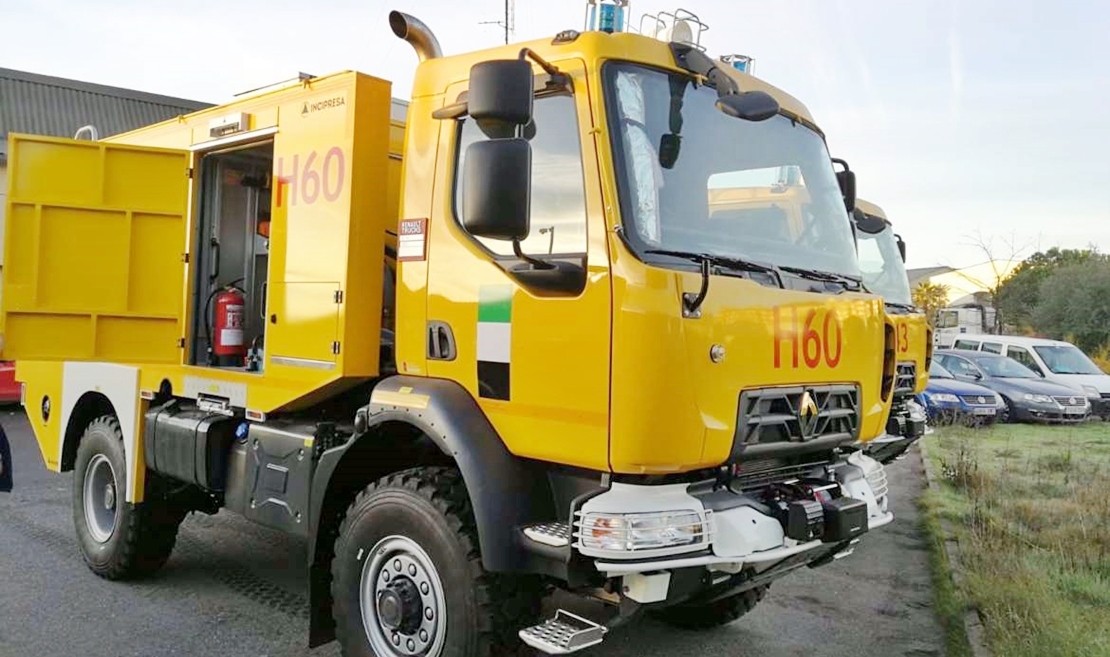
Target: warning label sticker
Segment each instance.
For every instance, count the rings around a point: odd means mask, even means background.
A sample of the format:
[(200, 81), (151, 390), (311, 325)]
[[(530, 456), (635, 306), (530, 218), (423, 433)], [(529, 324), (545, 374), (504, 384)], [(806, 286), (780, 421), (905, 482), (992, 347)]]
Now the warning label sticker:
[(398, 233), (397, 261), (418, 261), (426, 259), (426, 248), (427, 218), (401, 220)]

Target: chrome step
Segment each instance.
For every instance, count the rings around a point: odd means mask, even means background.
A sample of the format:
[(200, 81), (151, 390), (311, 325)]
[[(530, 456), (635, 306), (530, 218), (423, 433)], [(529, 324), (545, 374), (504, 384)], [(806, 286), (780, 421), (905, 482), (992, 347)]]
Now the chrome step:
[(522, 641), (529, 646), (546, 654), (557, 655), (569, 654), (601, 643), (608, 628), (559, 608), (555, 617), (540, 624), (520, 630), (518, 634)]
[(539, 523), (526, 526), (521, 530), (527, 538), (537, 543), (553, 547), (560, 548), (568, 546), (571, 539), (571, 527), (566, 523), (551, 522), (547, 523)]

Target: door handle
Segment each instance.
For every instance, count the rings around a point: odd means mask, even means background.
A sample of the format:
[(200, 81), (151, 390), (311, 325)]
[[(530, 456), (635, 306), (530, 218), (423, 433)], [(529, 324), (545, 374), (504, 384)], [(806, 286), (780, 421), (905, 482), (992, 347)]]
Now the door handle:
[(450, 326), (444, 322), (434, 321), (428, 321), (428, 341), (427, 354), (429, 359), (450, 361), (455, 359), (456, 355), (455, 341)]

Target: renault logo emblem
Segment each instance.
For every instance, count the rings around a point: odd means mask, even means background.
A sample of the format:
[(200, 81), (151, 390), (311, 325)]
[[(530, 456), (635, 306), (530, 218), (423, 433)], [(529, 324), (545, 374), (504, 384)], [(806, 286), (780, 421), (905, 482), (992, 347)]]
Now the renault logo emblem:
[(816, 426), (819, 414), (819, 409), (810, 392), (807, 390), (803, 394), (800, 400), (798, 412), (798, 416), (802, 439), (806, 440), (810, 438)]

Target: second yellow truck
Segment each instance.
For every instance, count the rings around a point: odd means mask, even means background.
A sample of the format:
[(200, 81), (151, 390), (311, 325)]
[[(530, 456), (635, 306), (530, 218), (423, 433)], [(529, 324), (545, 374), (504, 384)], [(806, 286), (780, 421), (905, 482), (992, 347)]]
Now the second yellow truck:
[(905, 453), (913, 443), (924, 435), (927, 429), (925, 411), (915, 400), (915, 396), (923, 392), (927, 384), (933, 348), (933, 339), (926, 315), (914, 304), (905, 265), (905, 243), (894, 231), (881, 207), (863, 199), (857, 199), (853, 215), (863, 279), (868, 289), (883, 297), (887, 312), (894, 323), (897, 359), (897, 375), (891, 409), (884, 435), (867, 443), (864, 448), (868, 454), (885, 464)]
[[(864, 533), (890, 522), (882, 464), (839, 448), (880, 436), (894, 392), (897, 334), (880, 297), (863, 290), (849, 218), (851, 177), (834, 173), (822, 134), (802, 102), (703, 53), (696, 44), (593, 29), (467, 54), (444, 56), (431, 30), (411, 16), (392, 11), (389, 25), (420, 57), (410, 103), (394, 101), (387, 81), (352, 72), (317, 77), (110, 139), (87, 141), (12, 135), (2, 303), (3, 357), (16, 360), (29, 420), (49, 469), (72, 472), (75, 528), (88, 568), (108, 580), (146, 575), (165, 565), (185, 515), (226, 509), (309, 541), (310, 646), (338, 639), (345, 655), (490, 655), (520, 641), (549, 654), (572, 652), (602, 641), (608, 627), (646, 609), (683, 626), (706, 627), (735, 620), (759, 601), (775, 578), (847, 554)], [(762, 214), (712, 217), (708, 180), (785, 168), (796, 171), (809, 193), (799, 234), (748, 234)], [(607, 618), (539, 617), (539, 601), (554, 588), (609, 603)]]

